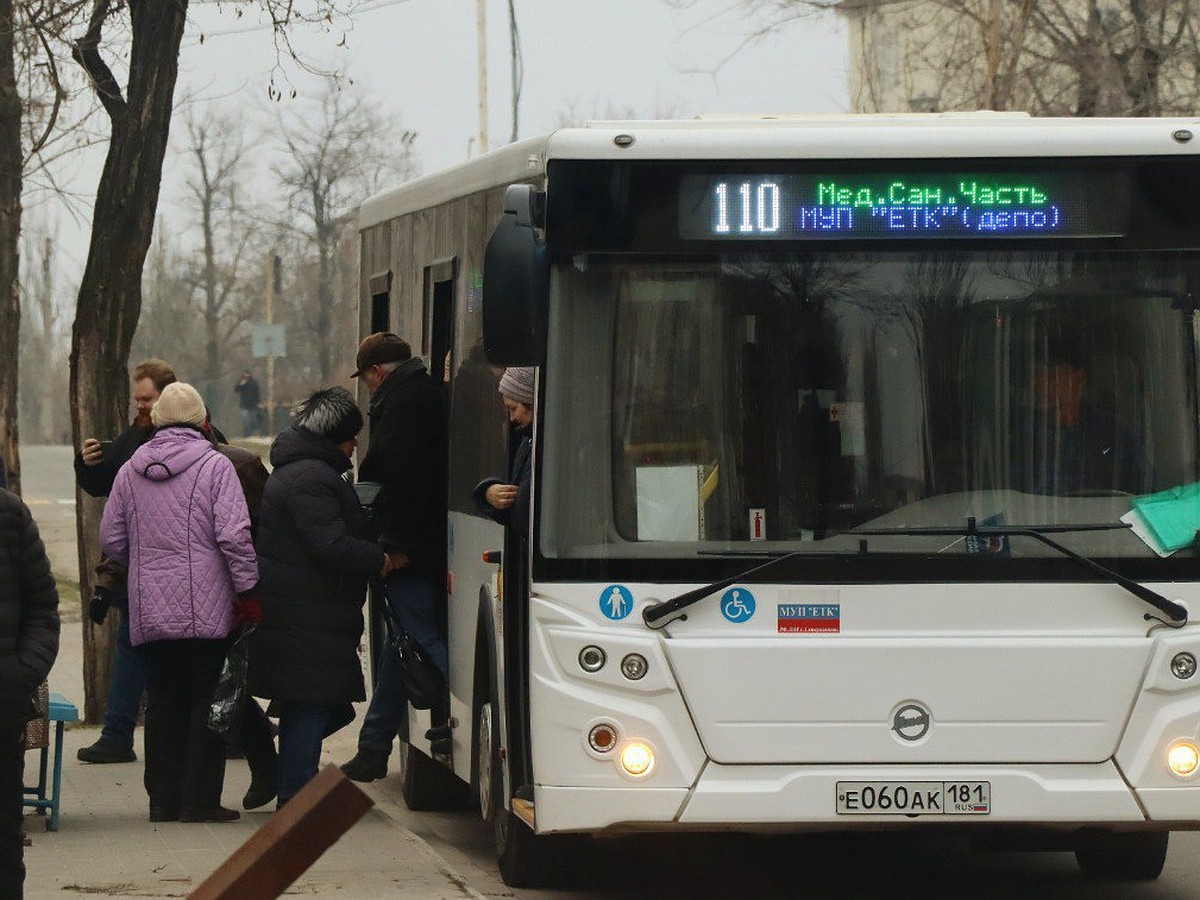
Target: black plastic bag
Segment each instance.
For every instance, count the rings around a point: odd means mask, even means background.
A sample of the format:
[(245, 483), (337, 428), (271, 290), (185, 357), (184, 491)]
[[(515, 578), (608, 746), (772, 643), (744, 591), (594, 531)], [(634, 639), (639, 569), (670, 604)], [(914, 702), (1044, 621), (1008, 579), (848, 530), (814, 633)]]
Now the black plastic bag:
[(250, 638), (256, 627), (251, 623), (245, 627), (229, 648), (215, 687), (207, 719), (207, 727), (218, 734), (228, 735), (236, 731), (248, 700), (247, 675)]
[(393, 647), (400, 660), (404, 685), (410, 704), (416, 709), (421, 710), (430, 709), (442, 696), (444, 689), (442, 674), (423, 649), (402, 629), (398, 629), (394, 632)]

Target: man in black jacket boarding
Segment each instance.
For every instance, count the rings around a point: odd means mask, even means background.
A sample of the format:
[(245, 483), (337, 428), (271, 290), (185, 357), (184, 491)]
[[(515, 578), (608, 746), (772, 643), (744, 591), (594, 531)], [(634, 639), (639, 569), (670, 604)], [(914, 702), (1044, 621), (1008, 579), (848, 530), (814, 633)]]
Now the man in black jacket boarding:
[[(446, 576), (446, 496), (447, 460), (445, 413), (442, 395), (420, 358), (413, 356), (409, 344), (393, 333), (379, 332), (361, 341), (353, 377), (361, 377), (371, 393), (369, 447), (358, 468), (358, 479), (383, 485), (373, 505), (382, 546), (394, 569), (385, 580), (386, 599), (393, 618), (426, 653), (445, 678), (448, 671), (448, 655), (439, 612)], [(407, 702), (398, 657), (391, 651), (382, 654), (373, 695), (360, 732), (356, 756), (341, 767), (348, 778), (358, 781), (372, 781), (385, 776), (394, 738), (407, 739)]]

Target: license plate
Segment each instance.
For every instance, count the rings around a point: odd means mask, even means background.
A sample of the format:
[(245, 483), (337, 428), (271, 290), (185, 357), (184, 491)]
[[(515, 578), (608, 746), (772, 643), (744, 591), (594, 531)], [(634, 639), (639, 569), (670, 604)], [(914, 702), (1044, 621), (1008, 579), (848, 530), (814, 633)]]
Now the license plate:
[(846, 782), (836, 784), (836, 814), (844, 815), (988, 815), (990, 811), (990, 781), (892, 781)]

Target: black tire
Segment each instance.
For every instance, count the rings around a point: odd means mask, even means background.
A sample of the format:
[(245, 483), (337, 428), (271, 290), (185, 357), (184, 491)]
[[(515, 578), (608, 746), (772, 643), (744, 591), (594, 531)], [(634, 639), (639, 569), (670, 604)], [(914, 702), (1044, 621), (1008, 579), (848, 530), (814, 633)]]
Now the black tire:
[(574, 873), (574, 864), (581, 840), (575, 835), (537, 835), (518, 817), (511, 812), (504, 794), (503, 764), (499, 754), (500, 740), (499, 726), (493, 713), (496, 705), (490, 702), (481, 705), (476, 713), (475, 745), (477, 781), (476, 801), (482, 818), (493, 830), (498, 868), (506, 885), (517, 888), (553, 888), (567, 885)]
[(482, 703), (475, 711), (475, 803), (483, 820), (491, 827), (496, 845), (496, 863), (505, 884), (512, 888), (564, 888), (575, 874), (575, 861), (583, 839), (573, 834), (537, 834), (509, 809), (508, 799), (504, 795), (504, 762), (500, 758), (500, 727), (495, 713), (497, 698), (492, 695), (490, 702)]
[(1091, 880), (1144, 881), (1156, 879), (1163, 869), (1168, 848), (1169, 832), (1102, 833), (1090, 834), (1082, 837), (1075, 850), (1076, 860), (1084, 877)]
[(498, 868), (506, 885), (516, 888), (564, 888), (572, 883), (581, 840), (576, 835), (537, 835), (519, 818), (506, 808), (497, 811), (493, 824)]
[(417, 812), (458, 809), (462, 807), (465, 787), (450, 769), (437, 762), (410, 744), (403, 742), (400, 753), (402, 768), (401, 777), (402, 795), (408, 808)]

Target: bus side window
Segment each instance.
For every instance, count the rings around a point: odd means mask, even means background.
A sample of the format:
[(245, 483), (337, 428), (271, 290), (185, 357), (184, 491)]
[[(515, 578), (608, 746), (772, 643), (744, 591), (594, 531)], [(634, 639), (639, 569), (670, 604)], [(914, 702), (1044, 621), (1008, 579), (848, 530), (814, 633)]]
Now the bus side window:
[(392, 271), (388, 270), (371, 276), (368, 282), (368, 288), (371, 300), (370, 307), (370, 329), (368, 333), (386, 332), (390, 330), (390, 302), (392, 278)]

